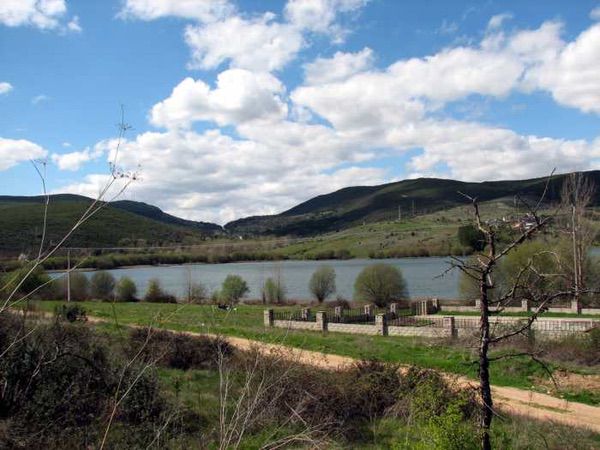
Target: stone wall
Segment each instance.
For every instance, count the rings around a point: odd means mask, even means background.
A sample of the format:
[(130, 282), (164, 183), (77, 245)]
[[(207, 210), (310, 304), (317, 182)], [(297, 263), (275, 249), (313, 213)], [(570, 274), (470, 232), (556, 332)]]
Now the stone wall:
[[(287, 329), (337, 332), (353, 334), (393, 336), (416, 336), (432, 338), (461, 337), (477, 336), (479, 329), (479, 318), (475, 316), (436, 317), (436, 326), (406, 326), (388, 325), (385, 314), (376, 314), (375, 324), (338, 323), (328, 322), (326, 313), (322, 311), (316, 312), (316, 322), (297, 320), (273, 320), (273, 310), (269, 309), (264, 312), (265, 326), (269, 326)], [(600, 327), (600, 320), (594, 319), (568, 318), (547, 318), (537, 320), (533, 323), (531, 331), (536, 337), (546, 339), (560, 338), (565, 336), (583, 333), (595, 327)], [(490, 317), (493, 335), (498, 335), (508, 331), (516, 331), (520, 324), (524, 324), (524, 318), (514, 317)], [(425, 320), (435, 319), (429, 315), (413, 316)]]
[(401, 326), (388, 326), (388, 336), (417, 336), (424, 337), (433, 338), (452, 337), (452, 331), (448, 329), (431, 327), (423, 327)]
[(327, 331), (334, 332), (338, 332), (354, 334), (375, 335), (383, 335), (383, 330), (378, 325), (360, 324), (331, 323), (327, 323)]

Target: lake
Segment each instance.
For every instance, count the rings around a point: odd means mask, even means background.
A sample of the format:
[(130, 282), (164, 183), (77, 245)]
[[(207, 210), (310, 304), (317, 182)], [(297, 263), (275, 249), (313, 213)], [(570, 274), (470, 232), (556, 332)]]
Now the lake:
[(405, 258), (378, 260), (374, 259), (333, 260), (329, 261), (299, 261), (293, 260), (269, 262), (247, 262), (220, 264), (192, 264), (180, 266), (155, 266), (114, 269), (109, 271), (117, 278), (128, 276), (134, 280), (138, 288), (138, 295), (143, 296), (149, 280), (158, 277), (164, 290), (179, 297), (185, 296), (187, 281), (190, 276), (193, 282), (199, 282), (206, 286), (209, 292), (219, 288), (226, 276), (230, 274), (237, 274), (245, 279), (250, 289), (247, 298), (255, 299), (260, 298), (263, 284), (267, 278), (280, 276), (286, 288), (288, 299), (311, 299), (308, 285), (311, 275), (318, 266), (331, 265), (336, 271), (337, 295), (352, 300), (354, 280), (364, 267), (380, 262), (398, 267), (402, 272), (407, 282), (410, 297), (434, 297), (452, 299), (458, 298), (458, 271), (456, 270), (439, 277), (448, 267), (449, 257), (423, 257), (421, 258)]

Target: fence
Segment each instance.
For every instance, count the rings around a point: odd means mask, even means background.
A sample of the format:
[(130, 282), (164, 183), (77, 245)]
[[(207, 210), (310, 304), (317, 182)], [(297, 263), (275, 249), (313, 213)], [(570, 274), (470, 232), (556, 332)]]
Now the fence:
[[(342, 332), (357, 334), (401, 336), (442, 337), (472, 336), (477, 335), (480, 325), (478, 317), (408, 316), (397, 310), (379, 311), (374, 308), (366, 308), (343, 310), (337, 308), (333, 311), (319, 311), (313, 314), (307, 307), (300, 311), (288, 312), (275, 312), (271, 309), (265, 310), (265, 325), (283, 328), (322, 331)], [(600, 321), (589, 319), (547, 319), (534, 321), (530, 330), (524, 330), (530, 335), (535, 334), (545, 338), (556, 338), (586, 332), (596, 327), (600, 327)], [(527, 318), (509, 317), (490, 317), (491, 333), (497, 335), (508, 332), (516, 332), (527, 324)]]

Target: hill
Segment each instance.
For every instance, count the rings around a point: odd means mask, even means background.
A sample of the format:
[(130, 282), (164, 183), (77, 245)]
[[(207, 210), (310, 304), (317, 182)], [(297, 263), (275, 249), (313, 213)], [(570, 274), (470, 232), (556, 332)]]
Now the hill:
[[(201, 242), (209, 236), (222, 232), (222, 228), (214, 224), (182, 220), (165, 213), (156, 207), (133, 201), (120, 201), (108, 205), (89, 220), (74, 233), (66, 245), (74, 247), (96, 247), (188, 244)], [(42, 232), (44, 196), (27, 197), (0, 196), (0, 254), (11, 255), (22, 253), (31, 253), (39, 244)], [(51, 195), (48, 212), (48, 221), (46, 241), (50, 245), (57, 242), (77, 220), (93, 200), (86, 197), (68, 194)]]
[[(362, 224), (394, 219), (398, 218), (399, 213), (406, 217), (425, 214), (464, 205), (467, 201), (461, 193), (476, 197), (483, 202), (503, 199), (510, 202), (517, 194), (523, 198), (539, 199), (544, 191), (547, 181), (547, 177), (533, 179), (484, 182), (463, 182), (454, 180), (427, 178), (408, 180), (376, 186), (349, 187), (313, 198), (277, 215), (248, 217), (231, 222), (225, 225), (226, 230), (237, 234), (252, 235), (261, 235), (265, 234), (306, 236), (335, 231)], [(559, 199), (562, 183), (566, 175), (556, 175), (551, 178), (545, 200), (553, 203)], [(585, 172), (600, 187), (600, 171)], [(600, 204), (600, 193), (596, 192), (595, 205)]]

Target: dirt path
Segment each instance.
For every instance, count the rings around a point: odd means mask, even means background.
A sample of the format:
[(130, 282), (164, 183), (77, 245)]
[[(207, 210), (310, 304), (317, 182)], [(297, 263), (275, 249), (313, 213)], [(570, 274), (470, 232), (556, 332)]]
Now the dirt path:
[[(600, 433), (600, 408), (575, 402), (571, 402), (548, 395), (518, 388), (496, 386), (492, 386), (496, 407), (503, 412), (580, 427), (587, 428), (596, 432)], [(333, 354), (328, 354), (275, 344), (266, 343), (237, 337), (225, 336), (226, 340), (240, 350), (247, 350), (258, 349), (266, 353), (275, 353), (280, 356), (284, 356), (301, 363), (327, 369), (336, 369), (351, 365), (358, 360), (352, 358)], [(455, 376), (446, 374), (449, 379), (464, 387), (476, 387), (475, 382), (464, 377)], [(189, 332), (180, 332), (190, 336), (216, 336), (203, 333)], [(93, 317), (89, 317), (90, 322), (105, 322), (105, 320)]]
[[(492, 388), (495, 402), (498, 408), (504, 412), (534, 418), (540, 420), (554, 421), (559, 423), (588, 428), (600, 434), (600, 408), (579, 403), (571, 402), (544, 394), (517, 388), (494, 386)], [(354, 358), (299, 349), (276, 344), (271, 344), (235, 337), (225, 337), (229, 342), (236, 347), (243, 350), (258, 348), (266, 352), (275, 352), (280, 355), (289, 355), (290, 359), (318, 367), (329, 369), (343, 368), (356, 362)], [(454, 380), (463, 387), (476, 386), (475, 382), (466, 378), (447, 375), (449, 379)], [(199, 336), (202, 334), (189, 332), (188, 335)]]

